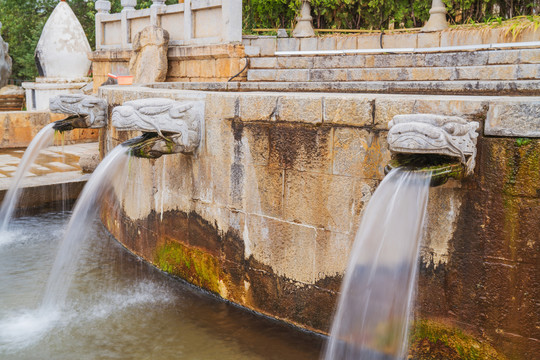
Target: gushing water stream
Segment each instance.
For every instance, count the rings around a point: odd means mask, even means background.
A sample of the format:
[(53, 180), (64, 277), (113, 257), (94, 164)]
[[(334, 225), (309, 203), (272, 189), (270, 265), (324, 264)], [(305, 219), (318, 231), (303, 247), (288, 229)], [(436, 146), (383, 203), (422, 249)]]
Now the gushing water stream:
[(0, 209), (0, 232), (4, 234), (11, 219), (20, 194), (21, 184), (22, 179), (36, 159), (42, 149), (52, 144), (54, 132), (54, 123), (50, 123), (38, 132), (26, 150), (13, 178), (10, 186), (5, 196)]
[(404, 171), (396, 169), (386, 176), (373, 195), (364, 213), (362, 221), (355, 240), (343, 282), (337, 309), (324, 355), (325, 360), (401, 360), (407, 358), (407, 336), (409, 320), (415, 289), (417, 263), (427, 204), (431, 174)]

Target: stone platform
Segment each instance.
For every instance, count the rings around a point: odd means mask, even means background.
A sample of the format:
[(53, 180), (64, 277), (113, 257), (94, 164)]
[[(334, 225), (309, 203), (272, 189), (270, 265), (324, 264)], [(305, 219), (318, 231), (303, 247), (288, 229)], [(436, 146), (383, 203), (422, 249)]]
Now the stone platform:
[[(79, 160), (82, 155), (92, 152), (98, 152), (98, 143), (93, 143), (60, 146), (52, 146), (42, 151), (37, 160), (23, 180), (23, 189), (18, 208), (19, 210), (30, 211), (43, 208), (55, 208), (59, 205), (66, 206), (74, 202), (78, 197), (90, 175), (82, 173)], [(24, 153), (24, 149), (0, 149), (0, 200), (4, 197)]]

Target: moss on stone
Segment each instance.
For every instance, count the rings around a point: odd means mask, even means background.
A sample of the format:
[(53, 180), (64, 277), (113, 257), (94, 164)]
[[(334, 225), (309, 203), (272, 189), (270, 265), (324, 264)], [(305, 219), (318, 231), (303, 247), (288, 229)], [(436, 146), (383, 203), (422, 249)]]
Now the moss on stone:
[(457, 328), (451, 327), (444, 324), (429, 320), (421, 320), (416, 322), (413, 333), (410, 340), (410, 346), (409, 359), (418, 360), (439, 360), (443, 359), (454, 360), (505, 360), (506, 358), (501, 355), (487, 343), (481, 342)]
[(154, 262), (156, 266), (162, 270), (171, 274), (182, 278), (193, 284), (213, 292), (219, 295), (219, 281), (221, 272), (218, 260), (211, 255), (195, 248), (191, 248), (175, 242), (168, 242), (157, 249)]

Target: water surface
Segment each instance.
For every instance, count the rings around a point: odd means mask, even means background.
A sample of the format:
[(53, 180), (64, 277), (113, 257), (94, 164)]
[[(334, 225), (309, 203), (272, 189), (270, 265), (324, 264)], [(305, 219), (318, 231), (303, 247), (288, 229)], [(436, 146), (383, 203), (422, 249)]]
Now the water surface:
[(117, 243), (98, 222), (90, 229), (91, 240), (85, 242), (81, 250), (79, 265), (67, 297), (66, 306), (61, 311), (39, 311), (42, 296), (69, 214), (52, 213), (44, 215), (14, 219), (9, 233), (0, 234), (0, 359), (165, 359), (318, 359), (321, 343), (320, 339), (230, 305), (161, 272), (132, 255)]

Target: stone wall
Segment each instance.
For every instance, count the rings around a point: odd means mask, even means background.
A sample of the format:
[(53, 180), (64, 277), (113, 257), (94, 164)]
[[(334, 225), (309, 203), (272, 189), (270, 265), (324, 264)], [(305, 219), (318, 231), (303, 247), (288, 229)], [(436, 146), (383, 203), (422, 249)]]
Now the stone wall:
[[(169, 47), (168, 55), (169, 65), (168, 63), (167, 81), (204, 82), (225, 82), (238, 73), (245, 67), (246, 61), (243, 45), (217, 45), (182, 47), (174, 46)], [(107, 74), (125, 75), (129, 74), (129, 63), (132, 51), (128, 50), (97, 50), (90, 55), (93, 62), (94, 92), (98, 90), (99, 86), (107, 80)], [(241, 81), (246, 79), (246, 72), (244, 72), (234, 80)]]
[[(156, 160), (133, 159), (127, 183), (118, 184), (103, 208), (102, 220), (113, 235), (131, 250), (160, 268), (243, 306), (308, 329), (323, 332), (328, 331), (342, 276), (363, 209), (383, 175), (383, 168), (390, 157), (386, 144), (387, 124), (395, 114), (422, 113), (456, 115), (503, 129), (515, 127), (516, 120), (539, 110), (538, 98), (521, 98), (409, 95), (266, 93), (219, 93), (160, 89), (104, 87), (99, 92), (113, 106), (142, 97), (162, 97), (180, 99), (205, 98), (205, 126), (203, 144), (195, 156), (168, 155)], [(417, 315), (421, 317), (451, 323), (488, 342), (511, 359), (531, 359), (539, 353), (540, 243), (536, 229), (540, 212), (539, 143), (535, 139), (490, 137), (482, 135), (479, 140), (478, 164), (474, 176), (462, 182), (451, 182), (430, 192), (429, 222), (423, 247)], [(105, 150), (136, 135), (128, 132), (120, 133), (109, 127), (101, 139), (101, 148)], [(527, 136), (528, 130), (523, 126), (516, 136)]]
[(334, 34), (325, 36), (302, 38), (279, 38), (271, 36), (244, 35), (242, 43), (246, 46), (246, 54), (251, 57), (268, 56), (274, 56), (276, 51), (327, 51), (361, 49), (367, 49), (418, 48), (427, 48), (461, 46), (500, 43), (529, 42), (540, 41), (540, 29), (536, 29), (531, 25), (515, 35), (507, 28), (488, 28), (459, 30), (461, 29), (450, 29), (443, 31), (422, 33), (413, 31), (400, 33), (391, 31), (382, 33), (351, 35), (338, 35)]
[[(51, 122), (65, 118), (67, 116), (60, 114), (53, 114), (48, 112), (32, 111), (14, 111), (10, 112), (0, 112), (0, 148), (8, 148), (27, 147), (38, 132), (45, 126)], [(73, 131), (67, 132), (63, 135), (63, 140), (65, 144), (98, 141), (99, 129), (74, 129)]]

